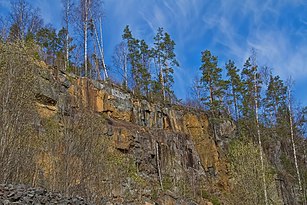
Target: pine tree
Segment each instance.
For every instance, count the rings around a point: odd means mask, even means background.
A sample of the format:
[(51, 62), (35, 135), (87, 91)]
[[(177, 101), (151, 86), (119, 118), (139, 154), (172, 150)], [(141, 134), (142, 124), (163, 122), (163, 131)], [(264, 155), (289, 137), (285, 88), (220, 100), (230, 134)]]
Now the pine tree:
[[(70, 61), (70, 53), (72, 53), (76, 47), (76, 45), (72, 44), (73, 40), (73, 38), (69, 36), (67, 40), (67, 32), (66, 28), (63, 27), (58, 33), (57, 35), (58, 41), (59, 50), (57, 56), (58, 60), (64, 61), (64, 68), (69, 72), (73, 71), (72, 70), (72, 67)], [(67, 54), (67, 50), (68, 52), (68, 57)]]
[(144, 40), (141, 40), (140, 43), (140, 62), (138, 65), (139, 67), (138, 72), (141, 77), (140, 78), (140, 82), (141, 92), (147, 96), (149, 95), (149, 87), (151, 83), (151, 76), (149, 71), (151, 59), (151, 51), (148, 46)]
[(133, 37), (132, 33), (129, 28), (129, 26), (125, 26), (124, 33), (122, 37), (126, 42), (128, 47), (128, 59), (131, 66), (131, 70), (134, 81), (134, 89), (137, 94), (143, 94), (147, 95), (149, 90), (149, 86), (151, 77), (149, 72), (150, 58), (151, 54), (148, 46), (144, 40), (139, 40)]
[(122, 37), (123, 39), (126, 43), (128, 47), (128, 59), (131, 66), (132, 78), (133, 76), (134, 82), (134, 90), (138, 93), (140, 93), (140, 87), (139, 89), (140, 82), (140, 78), (137, 74), (138, 67), (139, 51), (139, 40), (135, 39), (132, 34), (128, 25), (127, 25), (124, 30)]
[(152, 51), (156, 67), (158, 71), (158, 82), (160, 83), (155, 83), (154, 90), (155, 88), (154, 92), (162, 91), (161, 92), (164, 100), (165, 98), (164, 78), (163, 75), (163, 51), (164, 47), (163, 40), (163, 28), (158, 28), (156, 35), (154, 38), (154, 47)]
[(35, 37), (36, 42), (41, 48), (45, 55), (44, 58), (44, 60), (48, 63), (53, 65), (56, 57), (57, 52), (59, 48), (58, 37), (55, 28), (49, 27), (44, 27), (46, 28), (41, 28), (37, 33)]
[[(259, 116), (259, 111), (261, 99), (261, 81), (260, 74), (258, 71), (258, 66), (256, 63), (256, 55), (253, 49), (252, 52), (252, 56), (246, 60), (245, 64), (241, 73), (242, 85), (241, 96), (242, 94), (242, 104), (241, 108), (243, 113), (243, 119), (241, 119), (242, 124), (245, 132), (249, 132), (247, 134), (248, 136), (254, 136), (258, 142), (259, 150), (259, 156), (261, 164), (261, 168), (263, 184), (263, 190), (264, 194), (265, 204), (268, 205), (267, 180), (265, 175), (266, 169), (264, 165), (264, 154), (261, 135)], [(246, 133), (243, 132), (241, 134), (246, 136)]]
[(164, 87), (166, 92), (167, 97), (170, 99), (173, 95), (173, 91), (171, 88), (174, 81), (173, 75), (174, 71), (173, 67), (178, 67), (179, 65), (178, 61), (177, 61), (175, 53), (174, 54), (175, 43), (171, 38), (169, 34), (165, 32), (164, 37), (164, 41), (165, 57), (164, 61), (165, 61), (163, 72), (164, 80), (163, 78), (164, 83)]
[[(255, 101), (256, 103), (255, 98), (259, 99), (260, 95), (260, 85), (261, 83), (260, 74), (258, 71), (258, 66), (256, 65), (252, 65), (251, 60), (251, 58), (248, 58), (245, 63), (243, 69), (241, 73), (242, 85), (241, 96), (242, 94), (242, 106), (241, 108), (243, 113), (243, 117), (249, 119), (254, 119), (255, 117), (255, 108), (256, 106)], [(260, 106), (259, 103), (258, 106)], [(256, 85), (256, 90), (255, 88)]]
[(203, 101), (204, 101), (206, 106), (213, 110), (217, 110), (217, 109), (222, 107), (223, 99), (222, 99), (225, 93), (226, 87), (227, 87), (226, 83), (222, 78), (222, 69), (218, 67), (217, 62), (218, 64), (218, 60), (216, 56), (211, 55), (211, 52), (208, 50), (206, 50), (202, 52), (202, 59), (201, 57), (202, 64), (200, 68), (202, 72), (202, 76), (200, 80), (200, 81), (208, 95), (204, 97)]
[(274, 78), (271, 74), (270, 77), (268, 87), (266, 91), (266, 96), (264, 100), (265, 108), (267, 112), (265, 113), (269, 113), (270, 119), (271, 124), (275, 124), (278, 116), (278, 109), (284, 107), (284, 106), (286, 102), (287, 92), (287, 88), (282, 81), (279, 76), (274, 76)]
[(235, 119), (238, 120), (239, 118), (239, 111), (238, 106), (240, 98), (240, 92), (242, 88), (242, 84), (241, 79), (238, 73), (239, 71), (239, 70), (235, 65), (234, 61), (229, 60), (226, 64), (226, 67), (228, 79), (229, 86), (230, 84), (231, 91), (230, 95), (232, 99), (230, 101), (231, 104), (233, 104), (235, 115)]
[(176, 58), (176, 55), (174, 51), (175, 47), (175, 43), (167, 32), (164, 32), (163, 28), (158, 28), (156, 36), (154, 38), (154, 47), (152, 51), (156, 66), (159, 71), (158, 74), (158, 80), (160, 85), (155, 86), (156, 88), (161, 90), (161, 93), (163, 97), (163, 100), (166, 100), (166, 94), (168, 98), (169, 101), (172, 96), (173, 96), (173, 92), (171, 88), (174, 81), (173, 77), (174, 69), (172, 68), (180, 66)]

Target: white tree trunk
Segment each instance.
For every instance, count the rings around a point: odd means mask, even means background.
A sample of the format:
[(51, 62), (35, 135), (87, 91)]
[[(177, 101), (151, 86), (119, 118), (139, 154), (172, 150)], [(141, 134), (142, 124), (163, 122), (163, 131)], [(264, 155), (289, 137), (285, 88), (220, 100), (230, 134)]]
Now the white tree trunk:
[(66, 47), (66, 54), (65, 65), (65, 69), (66, 71), (69, 65), (69, 20), (70, 4), (70, 0), (67, 0), (66, 3), (65, 19), (66, 27), (66, 43), (65, 41)]
[(160, 162), (159, 157), (160, 159), (159, 152), (159, 145), (157, 141), (156, 144), (156, 148), (155, 146), (156, 152), (156, 159), (158, 172), (160, 185), (162, 190), (163, 190), (162, 175), (161, 171)]
[(291, 103), (291, 91), (289, 87), (288, 88), (288, 97), (289, 103), (288, 101), (289, 116), (290, 126), (291, 140), (293, 151), (295, 165), (298, 181), (298, 183), (300, 191), (300, 192), (304, 191), (302, 189), (300, 173), (298, 164), (297, 160), (296, 147), (294, 140), (294, 132), (292, 116)]
[(264, 164), (263, 153), (261, 137), (260, 129), (259, 124), (258, 107), (258, 100), (257, 95), (258, 91), (257, 86), (258, 84), (256, 75), (255, 73), (254, 78), (255, 83), (254, 81), (255, 101), (255, 110), (256, 120), (257, 132), (259, 148), (261, 164), (263, 183), (264, 194), (265, 204), (268, 205), (269, 203), (268, 204), (267, 186), (265, 172), (265, 168)]
[[(96, 43), (97, 43), (101, 59), (102, 63), (102, 65), (104, 73), (104, 80), (108, 79), (108, 75), (104, 59), (103, 43), (102, 30), (102, 23), (101, 19), (99, 20), (100, 24), (100, 40), (99, 38), (97, 30), (94, 19), (92, 19), (93, 27), (96, 39)], [(100, 76), (100, 73), (99, 74)]]
[(89, 1), (91, 0), (85, 0), (84, 5), (85, 18), (84, 19), (84, 61), (85, 75), (87, 78), (88, 74), (88, 66), (87, 68), (88, 61), (88, 57), (87, 59), (88, 53), (88, 36), (87, 38), (88, 33), (87, 28), (88, 30), (88, 13)]
[(102, 64), (104, 71), (104, 75), (105, 79), (108, 79), (108, 75), (105, 63), (104, 56), (104, 48), (103, 41), (102, 26), (102, 22), (101, 18), (99, 19), (100, 23), (100, 33), (101, 37), (100, 38), (101, 52)]
[(160, 80), (162, 89), (163, 99), (165, 101), (166, 94), (165, 93), (164, 78), (161, 64), (160, 66)]
[[(124, 75), (125, 85), (128, 89), (128, 74), (126, 73), (128, 73), (127, 69), (128, 65), (128, 61), (127, 57), (126, 53), (127, 54), (126, 50), (123, 51), (124, 55), (123, 58), (124, 56)], [(127, 48), (123, 48), (125, 49)]]

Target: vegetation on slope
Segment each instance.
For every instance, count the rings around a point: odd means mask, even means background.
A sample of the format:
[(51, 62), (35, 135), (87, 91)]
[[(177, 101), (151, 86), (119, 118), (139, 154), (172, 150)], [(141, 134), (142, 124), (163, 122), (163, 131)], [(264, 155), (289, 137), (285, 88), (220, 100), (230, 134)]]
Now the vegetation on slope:
[[(36, 91), (38, 83), (36, 78), (37, 66), (41, 60), (55, 67), (55, 73), (64, 67), (68, 71), (83, 77), (99, 79), (102, 72), (107, 78), (105, 63), (99, 47), (101, 43), (95, 34), (98, 29), (99, 16), (90, 15), (91, 24), (83, 18), (70, 21), (66, 18), (67, 27), (57, 32), (55, 28), (45, 25), (37, 12), (24, 1), (12, 1), (13, 8), (8, 26), (1, 25), (0, 64), (1, 129), (0, 134), (0, 169), (3, 174), (0, 178), (3, 182), (21, 182), (36, 185), (41, 185), (68, 193), (75, 193), (78, 189), (95, 199), (90, 189), (107, 185), (96, 185), (103, 182), (105, 176), (115, 174), (107, 172), (112, 167), (130, 159), (117, 158), (117, 153), (106, 154), (111, 142), (105, 137), (101, 137), (104, 127), (97, 124), (104, 124), (104, 118), (83, 107), (68, 118), (63, 111), (60, 116), (44, 119), (40, 119), (36, 106), (38, 96)], [(234, 119), (238, 130), (238, 139), (229, 147), (231, 172), (234, 177), (234, 186), (231, 196), (234, 204), (241, 202), (246, 204), (269, 203), (278, 203), (282, 200), (285, 204), (306, 203), (307, 180), (305, 147), (306, 109), (295, 105), (292, 97), (291, 82), (285, 82), (278, 76), (273, 75), (271, 70), (257, 64), (257, 55), (253, 52), (243, 66), (238, 66), (230, 59), (223, 68), (219, 67), (218, 57), (213, 55), (208, 49), (202, 52), (200, 69), (201, 77), (194, 82), (191, 98), (184, 104), (212, 112), (212, 122), (222, 113)], [(124, 29), (123, 40), (115, 50), (114, 61), (120, 72), (114, 76), (123, 74), (122, 85), (136, 93), (154, 101), (177, 102), (172, 90), (174, 68), (178, 66), (174, 51), (175, 43), (167, 32), (160, 28), (154, 38), (154, 45), (151, 49), (146, 42), (135, 38), (128, 26)], [(91, 43), (87, 44), (88, 39), (84, 38), (82, 45), (72, 45), (82, 38), (80, 36), (73, 39), (68, 25), (79, 27), (79, 31), (86, 32), (90, 31)], [(61, 168), (56, 174), (44, 178), (36, 166), (37, 161), (46, 166), (44, 172)], [(84, 8), (88, 11), (101, 3), (87, 5), (81, 0), (76, 10)], [(122, 166), (125, 174), (135, 169)], [(66, 1), (66, 13), (70, 7), (70, 1)], [(79, 156), (81, 150), (87, 150), (86, 155)], [(30, 18), (20, 20), (21, 13)], [(166, 178), (164, 183), (167, 188), (170, 182)], [(79, 51), (84, 49), (82, 61)], [(98, 170), (107, 170), (100, 176)], [(96, 188), (103, 193), (106, 188)], [(95, 163), (104, 167), (93, 167)], [(106, 158), (96, 158), (100, 154)], [(74, 187), (75, 184), (81, 184), (79, 188)], [(155, 67), (158, 72), (151, 72)], [(213, 122), (213, 134), (215, 129)], [(223, 77), (224, 72), (227, 76)]]

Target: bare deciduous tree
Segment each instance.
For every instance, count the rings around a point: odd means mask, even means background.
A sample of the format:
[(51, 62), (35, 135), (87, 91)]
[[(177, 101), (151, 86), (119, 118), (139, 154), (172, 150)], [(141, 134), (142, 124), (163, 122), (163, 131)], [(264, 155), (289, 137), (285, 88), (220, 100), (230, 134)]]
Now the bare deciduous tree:
[(35, 142), (35, 126), (37, 118), (36, 111), (34, 107), (35, 96), (34, 92), (35, 84), (34, 65), (30, 49), (26, 48), (21, 44), (0, 44), (0, 120), (1, 129), (0, 130), (0, 170), (1, 174), (0, 179), (3, 182), (30, 182), (34, 172), (33, 168), (35, 167), (33, 159), (35, 151), (32, 146)]
[[(75, 26), (79, 33), (82, 37), (84, 58), (83, 62), (84, 66), (84, 75), (89, 76), (91, 71), (91, 67), (89, 67), (90, 63), (90, 57), (95, 43), (98, 50), (99, 54), (95, 53), (96, 58), (100, 54), (100, 59), (104, 72), (104, 77), (108, 79), (108, 76), (105, 65), (104, 58), (102, 38), (102, 20), (103, 15), (102, 6), (102, 0), (80, 0), (79, 4), (76, 8), (73, 16), (74, 20)], [(99, 26), (96, 24), (99, 23)], [(92, 37), (93, 39), (89, 38)]]
[(65, 37), (65, 69), (66, 71), (69, 65), (69, 42), (70, 37), (69, 28), (71, 20), (71, 18), (73, 7), (73, 2), (72, 4), (71, 0), (62, 0), (62, 2), (64, 9), (64, 18), (63, 18), (65, 26), (65, 32), (66, 30)]
[(6, 21), (1, 15), (0, 18), (0, 41), (6, 41), (8, 34), (8, 21)]
[(123, 80), (123, 85), (126, 87), (128, 87), (128, 57), (129, 51), (128, 53), (128, 48), (125, 42), (122, 42), (115, 46), (114, 52), (112, 58), (115, 68), (121, 76)]
[[(259, 160), (259, 150), (256, 144), (250, 142), (234, 141), (231, 145), (229, 151), (230, 166), (231, 174), (234, 178), (233, 179), (233, 189), (230, 196), (227, 204), (240, 205), (251, 204), (256, 205), (261, 204), (265, 204), (265, 198), (263, 194), (263, 184), (262, 180), (264, 174), (266, 178), (266, 189), (270, 200), (270, 204), (282, 204), (281, 198), (279, 196), (276, 188), (274, 176), (271, 171), (269, 167), (269, 162), (264, 156), (263, 162)], [(262, 170), (262, 162), (267, 168), (263, 174)]]
[(25, 38), (29, 35), (36, 33), (42, 26), (43, 25), (43, 21), (40, 15), (40, 12), (38, 8), (34, 9), (33, 8), (33, 7), (24, 0), (12, 0), (11, 3), (10, 19), (11, 27), (11, 33), (10, 31), (11, 38), (16, 39), (20, 39), (25, 40)]

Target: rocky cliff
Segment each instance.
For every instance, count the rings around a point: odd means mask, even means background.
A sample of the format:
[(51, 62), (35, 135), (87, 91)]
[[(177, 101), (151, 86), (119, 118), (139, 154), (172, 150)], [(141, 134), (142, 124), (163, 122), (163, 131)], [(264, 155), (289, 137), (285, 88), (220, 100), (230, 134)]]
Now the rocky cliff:
[[(168, 105), (152, 102), (136, 97), (130, 92), (122, 89), (114, 84), (81, 78), (62, 72), (54, 74), (52, 69), (39, 69), (39, 73), (36, 105), (41, 119), (39, 125), (42, 132), (46, 131), (44, 120), (52, 119), (61, 124), (61, 135), (65, 134), (64, 124), (69, 119), (73, 124), (80, 109), (87, 109), (104, 119), (103, 123), (97, 125), (103, 129), (99, 136), (108, 140), (108, 152), (114, 153), (108, 157), (130, 159), (123, 165), (121, 161), (111, 168), (113, 173), (130, 163), (133, 168), (133, 175), (117, 175), (116, 179), (106, 177), (102, 179), (110, 184), (107, 190), (100, 192), (101, 196), (97, 197), (102, 203), (133, 204), (185, 204), (192, 203), (205, 204), (218, 203), (216, 199), (229, 189), (228, 165), (225, 156), (225, 152), (229, 139), (234, 136), (235, 127), (232, 121), (221, 117), (216, 118), (214, 125), (210, 122), (210, 115), (205, 112), (176, 105)], [(55, 154), (46, 153), (37, 157), (37, 164), (40, 175), (36, 177), (50, 181), (56, 169), (52, 158), (58, 158)], [(75, 167), (82, 167), (80, 157), (76, 156), (74, 160)], [(73, 182), (75, 187), (82, 182), (82, 178), (78, 177)], [(91, 135), (84, 135), (83, 138), (91, 138)], [(86, 150), (81, 150), (82, 154), (86, 154)], [(132, 172), (129, 167), (127, 172)]]
[[(230, 118), (220, 113), (211, 113), (183, 106), (156, 102), (134, 94), (109, 82), (96, 81), (78, 77), (54, 68), (50, 68), (37, 58), (37, 52), (24, 45), (8, 43), (0, 46), (0, 111), (0, 182), (7, 187), (17, 184), (8, 190), (0, 188), (0, 204), (15, 203), (22, 196), (27, 200), (33, 196), (33, 191), (38, 190), (38, 197), (44, 201), (53, 200), (54, 193), (62, 193), (59, 197), (63, 203), (73, 203), (68, 200), (80, 195), (86, 202), (97, 204), (204, 204), (210, 205), (227, 204), (243, 205), (250, 204), (265, 204), (265, 188), (270, 203), (291, 205), (306, 204), (306, 140), (300, 123), (304, 121), (303, 117), (296, 121), (298, 128), (294, 130), (296, 134), (294, 141), (297, 146), (297, 158), (299, 169), (296, 169), (289, 129), (289, 117), (286, 111), (282, 116), (280, 126), (272, 127), (265, 123), (260, 125), (263, 153), (263, 160), (261, 160), (256, 128), (254, 119), (240, 118), (236, 123), (238, 130)], [(21, 183), (28, 186), (45, 188), (31, 188), (29, 197), (27, 190), (23, 195)], [(47, 195), (41, 195), (41, 190), (48, 190)], [(302, 189), (299, 185), (298, 176), (301, 176)], [(34, 197), (34, 203), (40, 203)]]

